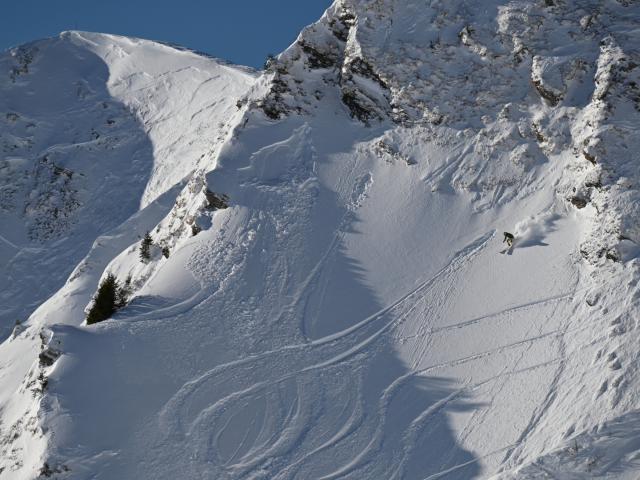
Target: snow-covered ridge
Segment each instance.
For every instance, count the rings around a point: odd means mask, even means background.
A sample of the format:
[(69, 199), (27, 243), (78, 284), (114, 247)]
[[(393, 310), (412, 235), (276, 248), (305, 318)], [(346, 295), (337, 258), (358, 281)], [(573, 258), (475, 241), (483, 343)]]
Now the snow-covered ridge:
[[(254, 76), (250, 71), (220, 64), (211, 59), (148, 41), (80, 32), (65, 32), (58, 38), (35, 42), (8, 52), (2, 58), (2, 110), (1, 211), (3, 224), (1, 253), (6, 260), (2, 305), (9, 310), (0, 312), (0, 327), (7, 337), (6, 329), (17, 320), (24, 321), (35, 307), (62, 286), (66, 276), (86, 253), (98, 235), (106, 233), (189, 177), (196, 169), (210, 169), (217, 149), (227, 134), (230, 122), (236, 110), (235, 100), (252, 84)], [(51, 267), (37, 274), (29, 262), (38, 261), (45, 252), (48, 257), (65, 256), (65, 260), (46, 262)]]
[[(6, 316), (35, 311), (0, 347), (1, 375), (0, 478), (91, 478), (98, 470), (104, 478), (436, 479), (568, 477), (635, 478), (637, 449), (632, 426), (640, 406), (637, 344), (638, 251), (637, 146), (638, 6), (625, 1), (338, 0), (260, 75), (189, 52), (143, 40), (78, 32), (19, 48), (0, 60), (5, 73), (0, 111), (7, 110), (0, 195), (7, 198), (0, 237), (12, 270), (4, 277)], [(99, 282), (108, 272), (133, 283), (131, 302), (105, 323), (82, 327), (83, 312)], [(140, 262), (138, 239), (147, 230), (155, 241), (150, 261)], [(65, 94), (30, 103), (30, 98), (52, 87)], [(517, 237), (512, 250), (500, 244), (505, 229)], [(58, 278), (33, 266), (45, 257)], [(42, 282), (44, 291), (18, 294)]]
[[(144, 40), (84, 32), (63, 32), (59, 37), (39, 41), (8, 51), (0, 57), (0, 144), (3, 152), (0, 158), (0, 258), (2, 265), (0, 304), (0, 337), (5, 340), (16, 322), (20, 333), (33, 311), (62, 287), (69, 276), (67, 286), (51, 300), (56, 306), (34, 323), (82, 323), (85, 308), (107, 264), (118, 253), (156, 225), (171, 210), (180, 191), (198, 171), (210, 169), (237, 110), (236, 101), (254, 82), (255, 74), (249, 69), (236, 67), (183, 50)], [(39, 370), (31, 365), (37, 356), (25, 356), (23, 365), (13, 364), (14, 371), (3, 387), (4, 423), (1, 471), (10, 472), (25, 459), (41, 463), (36, 452), (6, 442), (28, 418), (36, 419), (31, 400), (26, 403), (15, 393), (25, 374), (34, 379)], [(30, 389), (23, 386), (26, 397), (31, 395)], [(6, 405), (15, 403), (17, 412)], [(13, 357), (5, 352), (6, 361)]]

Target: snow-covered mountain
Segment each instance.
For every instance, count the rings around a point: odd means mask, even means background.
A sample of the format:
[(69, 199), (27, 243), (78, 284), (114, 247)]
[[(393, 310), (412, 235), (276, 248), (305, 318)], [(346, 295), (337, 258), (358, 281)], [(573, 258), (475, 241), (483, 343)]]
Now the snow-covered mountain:
[[(316, 479), (637, 478), (640, 467), (640, 381), (637, 336), (640, 226), (636, 131), (640, 123), (640, 5), (626, 0), (337, 0), (317, 23), (306, 28), (293, 45), (257, 73), (179, 47), (108, 35), (72, 32), (10, 50), (0, 57), (0, 362), (0, 479), (63, 478)], [(107, 321), (87, 326), (84, 318), (99, 284), (110, 273), (131, 290), (129, 301)], [(148, 261), (139, 258), (141, 239), (148, 230), (153, 241)], [(513, 249), (502, 244), (504, 230), (516, 235)]]

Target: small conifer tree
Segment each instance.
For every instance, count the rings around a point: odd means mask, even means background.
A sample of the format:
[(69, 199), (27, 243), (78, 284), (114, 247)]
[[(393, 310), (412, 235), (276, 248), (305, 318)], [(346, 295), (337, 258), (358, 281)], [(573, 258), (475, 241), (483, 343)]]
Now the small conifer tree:
[(101, 283), (95, 296), (93, 305), (87, 315), (86, 321), (88, 325), (94, 324), (105, 320), (112, 316), (115, 312), (117, 308), (117, 299), (119, 287), (116, 277), (112, 274), (108, 274), (106, 278)]
[(153, 240), (149, 232), (147, 231), (144, 237), (140, 246), (139, 254), (141, 261), (145, 262), (148, 261), (151, 257), (150, 247), (153, 245)]

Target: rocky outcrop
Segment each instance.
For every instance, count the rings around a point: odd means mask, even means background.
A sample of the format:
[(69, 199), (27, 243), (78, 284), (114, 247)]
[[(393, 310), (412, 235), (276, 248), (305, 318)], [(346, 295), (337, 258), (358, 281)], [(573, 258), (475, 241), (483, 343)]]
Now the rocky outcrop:
[[(514, 120), (519, 135), (510, 140), (511, 158), (521, 176), (540, 162), (571, 155), (567, 167), (570, 173), (561, 184), (565, 199), (580, 211), (591, 205), (598, 215), (594, 232), (585, 239), (582, 252), (590, 262), (597, 262), (615, 250), (620, 237), (637, 242), (637, 220), (627, 211), (636, 199), (630, 128), (640, 109), (639, 61), (630, 47), (633, 38), (626, 33), (611, 37), (608, 26), (615, 23), (626, 32), (625, 5), (603, 5), (590, 0), (571, 2), (510, 2), (497, 7), (495, 21), (488, 21), (480, 10), (475, 11), (471, 2), (431, 2), (430, 7), (413, 15), (413, 35), (407, 35), (393, 19), (405, 7), (397, 2), (342, 0), (335, 3), (320, 21), (304, 30), (294, 45), (277, 59), (270, 91), (261, 105), (266, 115), (274, 120), (289, 114), (309, 114), (328, 88), (334, 88), (342, 104), (354, 119), (368, 126), (386, 120), (407, 127), (444, 127), (477, 135), (479, 143), (503, 130), (497, 124)], [(481, 180), (469, 178), (457, 182), (458, 187), (489, 190), (508, 179)], [(507, 120), (502, 116), (506, 101), (517, 116)], [(554, 46), (575, 43), (580, 47), (563, 53)], [(489, 141), (498, 152), (505, 143), (497, 137)], [(537, 102), (542, 106), (536, 113), (529, 107)]]

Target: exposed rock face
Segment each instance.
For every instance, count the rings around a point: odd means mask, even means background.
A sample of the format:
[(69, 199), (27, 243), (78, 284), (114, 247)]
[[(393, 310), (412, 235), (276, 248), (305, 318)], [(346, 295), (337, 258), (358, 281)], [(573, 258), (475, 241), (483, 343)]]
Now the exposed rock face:
[[(574, 174), (563, 185), (567, 198), (580, 198), (580, 209), (588, 198), (599, 215), (596, 230), (586, 236), (582, 251), (590, 262), (596, 263), (615, 248), (620, 237), (638, 241), (630, 206), (635, 203), (635, 187), (619, 188), (617, 181), (636, 186), (632, 126), (637, 124), (640, 105), (640, 69), (630, 3), (583, 0), (568, 2), (515, 2), (431, 1), (423, 8), (393, 0), (338, 0), (327, 12), (322, 20), (303, 31), (295, 44), (276, 60), (270, 92), (260, 104), (272, 120), (291, 113), (302, 114), (312, 112), (328, 84), (339, 90), (342, 103), (353, 118), (368, 125), (389, 120), (403, 126), (447, 127), (483, 138), (494, 136), (498, 123), (510, 123), (517, 132), (505, 145), (504, 139), (493, 138), (494, 150), (510, 149), (517, 175), (524, 175), (537, 164), (560, 156)], [(476, 188), (479, 179), (465, 179), (458, 184)], [(493, 179), (488, 187), (505, 180)], [(563, 51), (564, 44), (577, 46)], [(578, 197), (569, 194), (579, 190)]]

